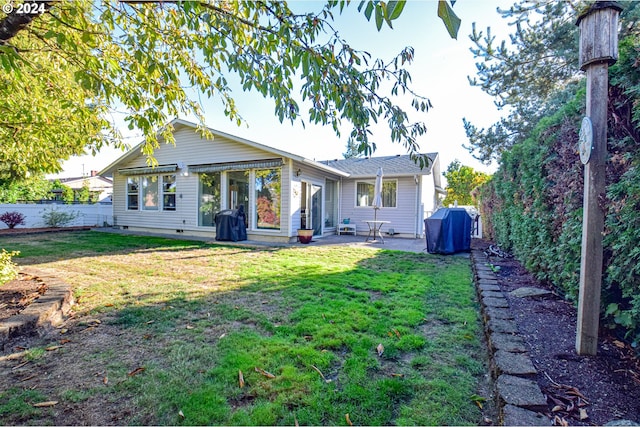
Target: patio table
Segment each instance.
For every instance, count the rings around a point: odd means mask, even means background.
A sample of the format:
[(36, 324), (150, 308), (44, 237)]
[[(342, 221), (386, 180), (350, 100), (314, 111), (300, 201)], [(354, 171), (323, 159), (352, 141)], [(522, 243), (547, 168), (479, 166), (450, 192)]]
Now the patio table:
[(382, 225), (386, 224), (390, 224), (390, 221), (374, 220), (362, 220), (366, 222), (369, 228), (369, 232), (365, 242), (369, 240), (373, 233), (373, 237), (372, 242), (376, 242), (376, 234), (380, 239), (384, 244), (384, 240), (380, 232)]

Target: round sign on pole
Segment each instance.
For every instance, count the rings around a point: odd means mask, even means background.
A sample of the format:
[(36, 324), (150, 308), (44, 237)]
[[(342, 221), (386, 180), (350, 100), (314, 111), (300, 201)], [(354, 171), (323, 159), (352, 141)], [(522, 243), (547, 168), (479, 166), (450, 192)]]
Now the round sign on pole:
[(582, 121), (581, 127), (579, 135), (579, 151), (581, 162), (586, 165), (589, 161), (591, 155), (593, 144), (593, 131), (591, 119), (588, 117), (584, 117)]

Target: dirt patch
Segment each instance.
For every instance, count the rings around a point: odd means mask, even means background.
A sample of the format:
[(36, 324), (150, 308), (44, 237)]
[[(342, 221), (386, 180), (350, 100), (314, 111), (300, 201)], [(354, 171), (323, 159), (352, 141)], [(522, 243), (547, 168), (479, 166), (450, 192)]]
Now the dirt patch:
[(0, 321), (8, 318), (13, 315), (18, 314), (36, 299), (43, 295), (47, 289), (47, 284), (35, 276), (20, 273), (17, 278), (0, 286)]
[[(536, 378), (549, 404), (547, 414), (557, 425), (565, 421), (570, 425), (603, 425), (613, 420), (624, 419), (640, 422), (640, 362), (631, 347), (605, 328), (601, 329), (597, 356), (580, 356), (575, 351), (577, 312), (573, 304), (561, 298), (553, 288), (537, 281), (516, 259), (491, 256), (488, 261), (501, 268), (497, 272), (498, 284), (508, 300), (511, 311), (518, 326), (519, 334), (525, 341), (531, 359), (538, 372)], [(509, 293), (521, 287), (533, 287), (552, 291), (548, 296), (518, 298)], [(473, 249), (484, 250), (489, 246), (489, 242), (474, 239)]]
[(46, 233), (52, 232), (73, 231), (87, 231), (92, 229), (88, 226), (74, 226), (72, 227), (55, 227), (33, 228), (16, 228), (10, 229), (8, 228), (0, 229), (0, 237), (5, 236)]

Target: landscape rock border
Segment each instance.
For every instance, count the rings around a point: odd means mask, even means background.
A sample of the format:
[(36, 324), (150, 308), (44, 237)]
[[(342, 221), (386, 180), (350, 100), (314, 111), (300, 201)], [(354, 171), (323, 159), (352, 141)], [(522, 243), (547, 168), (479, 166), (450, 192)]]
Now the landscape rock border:
[(36, 333), (42, 334), (48, 329), (61, 325), (69, 313), (74, 302), (71, 286), (56, 277), (30, 267), (22, 267), (21, 272), (37, 277), (47, 284), (47, 290), (43, 295), (36, 299), (32, 303), (19, 313), (4, 320), (0, 321), (0, 346), (3, 352), (6, 341), (19, 335), (28, 335)]
[(535, 379), (537, 372), (526, 350), (523, 339), (518, 334), (518, 328), (509, 310), (509, 303), (498, 285), (497, 277), (491, 268), (487, 257), (482, 250), (471, 250), (471, 257), (474, 280), (481, 307), (481, 312), (490, 359), (490, 371), (495, 384), (496, 407), (498, 412), (498, 424), (513, 426), (551, 426), (551, 420), (539, 411), (544, 411), (547, 407), (546, 398)]

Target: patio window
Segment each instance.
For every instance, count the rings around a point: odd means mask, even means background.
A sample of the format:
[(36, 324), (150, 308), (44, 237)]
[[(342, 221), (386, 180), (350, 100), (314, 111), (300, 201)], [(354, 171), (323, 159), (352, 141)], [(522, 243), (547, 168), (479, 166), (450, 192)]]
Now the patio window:
[(138, 202), (139, 198), (139, 182), (137, 177), (128, 177), (127, 180), (127, 210), (138, 210), (139, 204)]
[(163, 210), (168, 211), (176, 211), (176, 175), (163, 175), (162, 178), (163, 200)]
[(145, 176), (141, 178), (142, 196), (142, 210), (158, 210), (158, 176)]
[(259, 169), (255, 171), (255, 191), (256, 203), (257, 225), (257, 229), (280, 229), (281, 217), (281, 176), (280, 169)]
[[(375, 181), (371, 180), (372, 181), (360, 181), (356, 183), (356, 207), (371, 207), (374, 199)], [(397, 207), (397, 180), (384, 180), (383, 178), (382, 197), (383, 207)]]
[(199, 210), (198, 218), (200, 226), (215, 226), (215, 215), (221, 208), (221, 172), (210, 172), (208, 173), (200, 173), (199, 176), (200, 187)]

